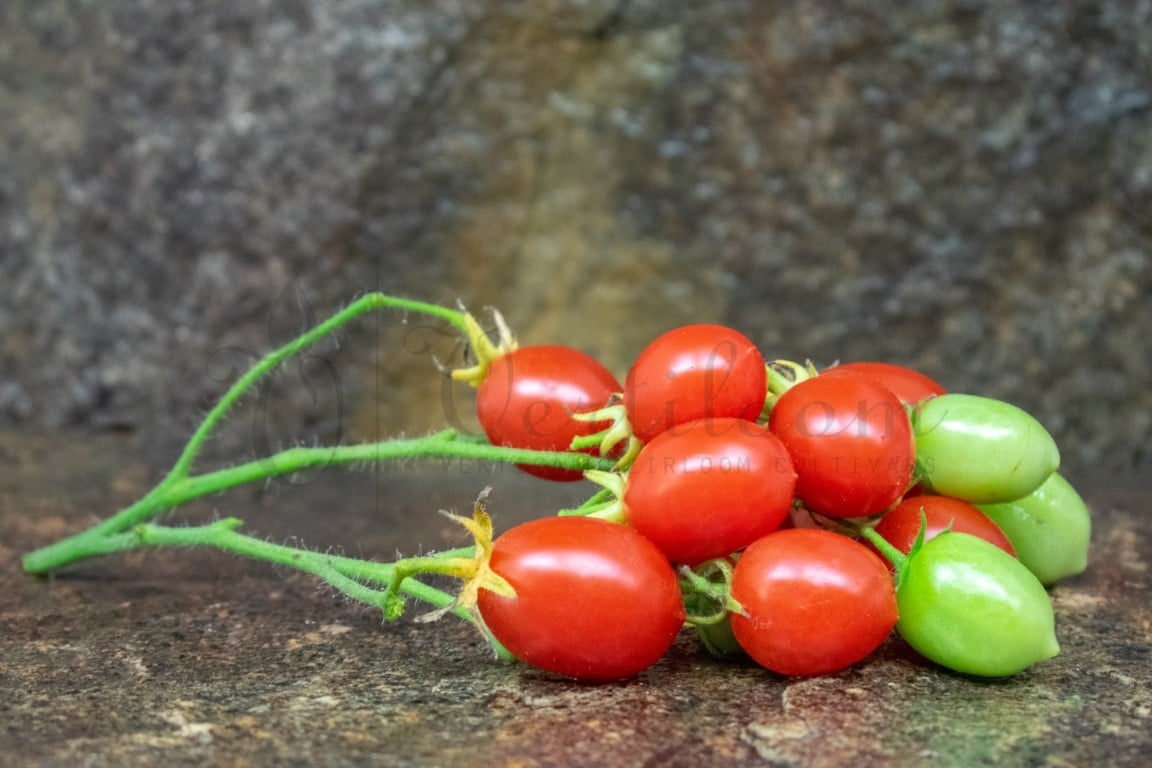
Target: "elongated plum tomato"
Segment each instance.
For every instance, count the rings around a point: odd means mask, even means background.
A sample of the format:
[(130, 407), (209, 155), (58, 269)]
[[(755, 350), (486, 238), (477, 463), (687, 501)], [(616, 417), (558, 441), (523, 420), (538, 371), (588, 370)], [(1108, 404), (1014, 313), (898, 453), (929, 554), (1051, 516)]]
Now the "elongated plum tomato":
[(1018, 558), (1046, 586), (1064, 577), (1080, 573), (1086, 569), (1091, 535), (1091, 519), (1087, 506), (1071, 484), (1060, 473), (1054, 472), (1039, 488), (1023, 498), (998, 504), (981, 505), (980, 509), (1000, 526), (1015, 548)]
[(918, 467), (923, 485), (938, 494), (958, 498), (973, 504), (991, 504), (1014, 500), (1032, 493), (1060, 466), (1060, 455), (1055, 441), (1036, 419), (1018, 407), (996, 399), (964, 394), (950, 393), (921, 402), (911, 414), (915, 436)]
[(921, 512), (924, 516), (924, 537), (927, 541), (947, 530), (971, 534), (983, 539), (1012, 555), (1016, 554), (1011, 541), (995, 522), (977, 508), (963, 501), (942, 496), (920, 495), (905, 499), (885, 514), (875, 527), (876, 532), (906, 555), (918, 537), (921, 525)]
[(772, 533), (756, 541), (739, 557), (733, 573), (731, 596), (740, 603), (747, 615), (731, 614), (731, 627), (739, 644), (757, 663), (779, 674), (797, 676), (828, 674), (847, 667), (870, 655), (890, 633), (897, 620), (897, 604), (892, 578), (882, 559), (859, 543), (839, 534), (821, 529), (790, 529)]
[(897, 364), (878, 361), (858, 361), (840, 364), (829, 370), (851, 371), (870, 376), (891, 390), (901, 402), (907, 405), (914, 405), (928, 397), (945, 394), (946, 390), (942, 385), (919, 371)]
[(741, 419), (719, 418), (695, 420), (662, 434), (643, 447), (629, 471), (622, 500), (630, 525), (651, 541), (673, 562), (690, 565), (733, 553), (780, 526), (792, 505), (796, 474), (784, 445), (762, 425)]
[(557, 517), (534, 520), (509, 530), (495, 540), (490, 566), (517, 592), (512, 599), (481, 589), (478, 596), (478, 607), (486, 627), (517, 658), (533, 666), (570, 678), (592, 681), (620, 679), (634, 676), (660, 659), (674, 641), (686, 618), (676, 574), (666, 559), (649, 541), (628, 527), (599, 519), (579, 517)]
[(896, 595), (900, 614), (896, 631), (916, 650), (930, 660), (955, 671), (985, 677), (1001, 677), (1017, 673), (1036, 662), (1057, 655), (1059, 648), (1054, 632), (1054, 613), (1048, 594), (1033, 574), (1019, 561), (992, 544), (969, 534), (948, 532), (926, 542), (908, 561)]
[(696, 324), (673, 329), (656, 338), (640, 353), (628, 373), (625, 381), (624, 404), (634, 435), (645, 443), (674, 426), (703, 418), (732, 417), (755, 421), (763, 408), (766, 395), (766, 372), (764, 359), (752, 341), (734, 329), (712, 324)]
[(897, 500), (909, 485), (913, 467), (913, 438), (908, 416), (896, 395), (874, 379), (858, 373), (833, 369), (792, 386), (775, 403), (769, 416), (769, 427), (782, 441), (791, 455), (798, 476), (796, 494), (810, 510), (831, 517), (857, 517), (881, 513)]
[[(596, 433), (607, 426), (607, 422), (582, 422), (572, 418), (573, 413), (587, 412), (605, 406), (621, 386), (614, 376), (597, 360), (574, 348), (558, 345), (525, 346), (495, 359), (477, 392), (477, 411), (479, 420), (490, 441), (496, 445), (547, 451), (567, 451), (574, 437)], [(531, 474), (553, 480), (573, 481), (583, 478), (580, 471), (525, 465), (521, 469)], [(598, 448), (592, 447), (584, 451), (598, 456)]]

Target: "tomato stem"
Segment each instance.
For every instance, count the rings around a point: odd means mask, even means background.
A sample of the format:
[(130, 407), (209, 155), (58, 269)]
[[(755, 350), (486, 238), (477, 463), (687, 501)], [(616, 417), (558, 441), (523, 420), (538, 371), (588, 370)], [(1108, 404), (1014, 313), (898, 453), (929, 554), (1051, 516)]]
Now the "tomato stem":
[[(315, 575), (355, 600), (381, 608), (385, 608), (385, 591), (368, 585), (392, 582), (396, 566), (312, 551), (290, 546), (276, 544), (241, 533), (237, 529), (243, 524), (239, 518), (231, 517), (200, 526), (173, 527), (141, 522), (123, 533), (91, 540), (83, 556), (101, 555), (153, 547), (189, 547), (210, 548), (293, 568)], [(401, 586), (403, 592), (438, 607), (453, 606), (454, 596), (412, 579)], [(453, 610), (459, 617), (472, 621), (471, 617), (465, 610)]]
[[(460, 458), (581, 470), (610, 468), (614, 462), (580, 453), (541, 451), (493, 446), (484, 437), (465, 435), (449, 428), (421, 438), (388, 440), (355, 445), (291, 448), (261, 459), (196, 475), (189, 472), (211, 433), (247, 390), (281, 363), (368, 311), (384, 308), (418, 312), (441, 319), (466, 332), (470, 328), (466, 313), (422, 302), (374, 293), (364, 296), (290, 342), (262, 357), (225, 392), (194, 432), (166, 476), (140, 499), (85, 531), (27, 554), (22, 562), (26, 573), (46, 574), (83, 559), (122, 551), (135, 539), (132, 529), (195, 499), (214, 494), (230, 488), (312, 468), (336, 465), (365, 465), (377, 462), (418, 458)], [(508, 333), (500, 320), (501, 333)]]
[(461, 458), (582, 470), (611, 467), (611, 461), (576, 453), (550, 452), (494, 446), (482, 441), (461, 436), (453, 430), (445, 430), (423, 438), (399, 439), (364, 444), (315, 448), (292, 448), (262, 459), (194, 476), (169, 476), (137, 502), (83, 532), (27, 554), (23, 562), (25, 573), (45, 574), (91, 556), (111, 553), (101, 551), (99, 540), (125, 532), (138, 523), (153, 519), (193, 500), (241, 485), (312, 468), (336, 465), (364, 465), (375, 462), (421, 458)]
[(602, 487), (577, 507), (573, 508), (562, 509), (557, 512), (558, 516), (579, 516), (595, 511), (613, 500), (614, 496), (611, 490)]
[(909, 557), (885, 539), (870, 526), (863, 526), (858, 529), (860, 536), (866, 539), (892, 563), (898, 573), (902, 571)]

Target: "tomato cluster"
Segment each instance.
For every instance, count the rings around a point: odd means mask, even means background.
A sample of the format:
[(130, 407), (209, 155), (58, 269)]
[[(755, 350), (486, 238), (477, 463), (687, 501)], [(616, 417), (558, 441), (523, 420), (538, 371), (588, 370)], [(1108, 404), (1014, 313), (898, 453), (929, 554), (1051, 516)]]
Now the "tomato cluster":
[[(697, 627), (706, 647), (722, 655), (739, 652), (780, 675), (819, 675), (843, 669), (867, 657), (894, 632), (924, 657), (962, 674), (1008, 676), (1057, 653), (1052, 607), (1044, 586), (1085, 568), (1090, 524), (1084, 502), (1058, 473), (1059, 451), (1045, 428), (1020, 408), (989, 398), (948, 392), (931, 378), (903, 366), (877, 362), (848, 363), (825, 369), (764, 359), (752, 340), (732, 328), (701, 324), (675, 329), (655, 339), (638, 357), (621, 385), (601, 364), (582, 352), (562, 346), (526, 347), (504, 344), (477, 382), (479, 419), (493, 444), (620, 456), (616, 472), (585, 474), (612, 491), (615, 499), (513, 528), (495, 540), (488, 566), (513, 586), (515, 597), (480, 590), (477, 608), (486, 628), (520, 660), (577, 680), (605, 680), (635, 675), (662, 657), (686, 622)], [(527, 468), (536, 474), (562, 480), (579, 479), (574, 473)]]

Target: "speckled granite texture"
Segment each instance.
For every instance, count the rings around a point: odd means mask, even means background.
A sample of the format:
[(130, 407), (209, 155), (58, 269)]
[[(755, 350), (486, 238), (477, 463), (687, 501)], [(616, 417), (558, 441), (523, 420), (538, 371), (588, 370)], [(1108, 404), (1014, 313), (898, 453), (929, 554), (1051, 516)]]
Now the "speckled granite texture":
[[(1071, 469), (1152, 474), (1152, 300), (1152, 4), (1146, 0), (1075, 2), (666, 3), (650, 1), (221, 2), (5, 0), (0, 8), (0, 423), (185, 432), (234, 368), (365, 290), (379, 289), (442, 302), (501, 306), (526, 341), (565, 341), (593, 351), (620, 373), (650, 337), (691, 319), (728, 322), (751, 334), (770, 356), (894, 360), (917, 365), (955, 389), (997, 395), (1027, 407), (1057, 435)], [(264, 397), (270, 424), (236, 428), (245, 445), (422, 430), (453, 419), (425, 352), (451, 341), (388, 316), (359, 325)]]

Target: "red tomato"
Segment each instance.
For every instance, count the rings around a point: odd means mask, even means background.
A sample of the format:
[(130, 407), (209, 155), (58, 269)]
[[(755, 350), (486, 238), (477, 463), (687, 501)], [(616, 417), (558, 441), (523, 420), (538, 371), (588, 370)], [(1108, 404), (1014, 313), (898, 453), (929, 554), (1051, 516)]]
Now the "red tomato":
[(935, 537), (951, 526), (951, 531), (971, 534), (987, 541), (1015, 557), (1015, 551), (1009, 540), (997, 524), (977, 508), (963, 501), (946, 496), (919, 495), (905, 499), (884, 515), (876, 526), (876, 532), (902, 552), (907, 553), (916, 539), (921, 525), (920, 514), (923, 509), (925, 517), (925, 541)]
[(634, 676), (660, 659), (674, 641), (686, 618), (676, 574), (666, 559), (648, 540), (626, 526), (594, 518), (557, 517), (534, 520), (511, 529), (496, 539), (490, 563), (493, 571), (506, 579), (517, 593), (511, 599), (480, 589), (477, 604), (486, 627), (515, 657), (529, 664), (568, 677), (583, 680), (610, 680)]
[(840, 371), (851, 371), (870, 376), (891, 390), (904, 404), (913, 405), (929, 397), (946, 393), (946, 389), (940, 384), (923, 373), (907, 367), (892, 363), (873, 361), (861, 361), (841, 364), (829, 370)]
[(634, 435), (645, 443), (674, 426), (703, 418), (732, 417), (755, 421), (763, 408), (766, 395), (766, 373), (764, 359), (752, 341), (735, 330), (720, 325), (698, 324), (677, 328), (658, 337), (643, 350), (629, 371), (625, 382), (624, 403)]
[(783, 675), (802, 676), (832, 673), (864, 659), (887, 637), (897, 621), (897, 605), (893, 580), (883, 561), (863, 545), (844, 536), (822, 529), (791, 529), (769, 534), (749, 546), (736, 562), (730, 594), (741, 604), (748, 615), (731, 614), (731, 626), (739, 644), (761, 666)]
[(885, 510), (898, 499), (908, 486), (913, 471), (914, 443), (910, 421), (901, 403), (893, 393), (874, 379), (855, 372), (831, 370), (797, 384), (785, 392), (774, 405), (769, 418), (769, 427), (782, 441), (791, 455), (798, 475), (796, 493), (808, 509), (830, 517), (855, 517), (876, 514)]
[(753, 422), (733, 418), (696, 420), (659, 435), (642, 449), (628, 472), (623, 501), (629, 523), (658, 547), (672, 562), (693, 565), (709, 559), (731, 554), (780, 526), (792, 506), (796, 477), (791, 460), (782, 443), (764, 427)]
[[(586, 412), (605, 406), (614, 394), (622, 389), (615, 377), (595, 359), (577, 349), (556, 345), (539, 345), (523, 347), (495, 359), (477, 392), (478, 418), (492, 444), (539, 450), (567, 451), (573, 437), (592, 434), (608, 426), (609, 422), (587, 423), (570, 418), (573, 413)], [(578, 471), (525, 465), (520, 468), (534, 475), (555, 480), (580, 480), (583, 474)], [(594, 447), (585, 451), (598, 456), (598, 450)]]

